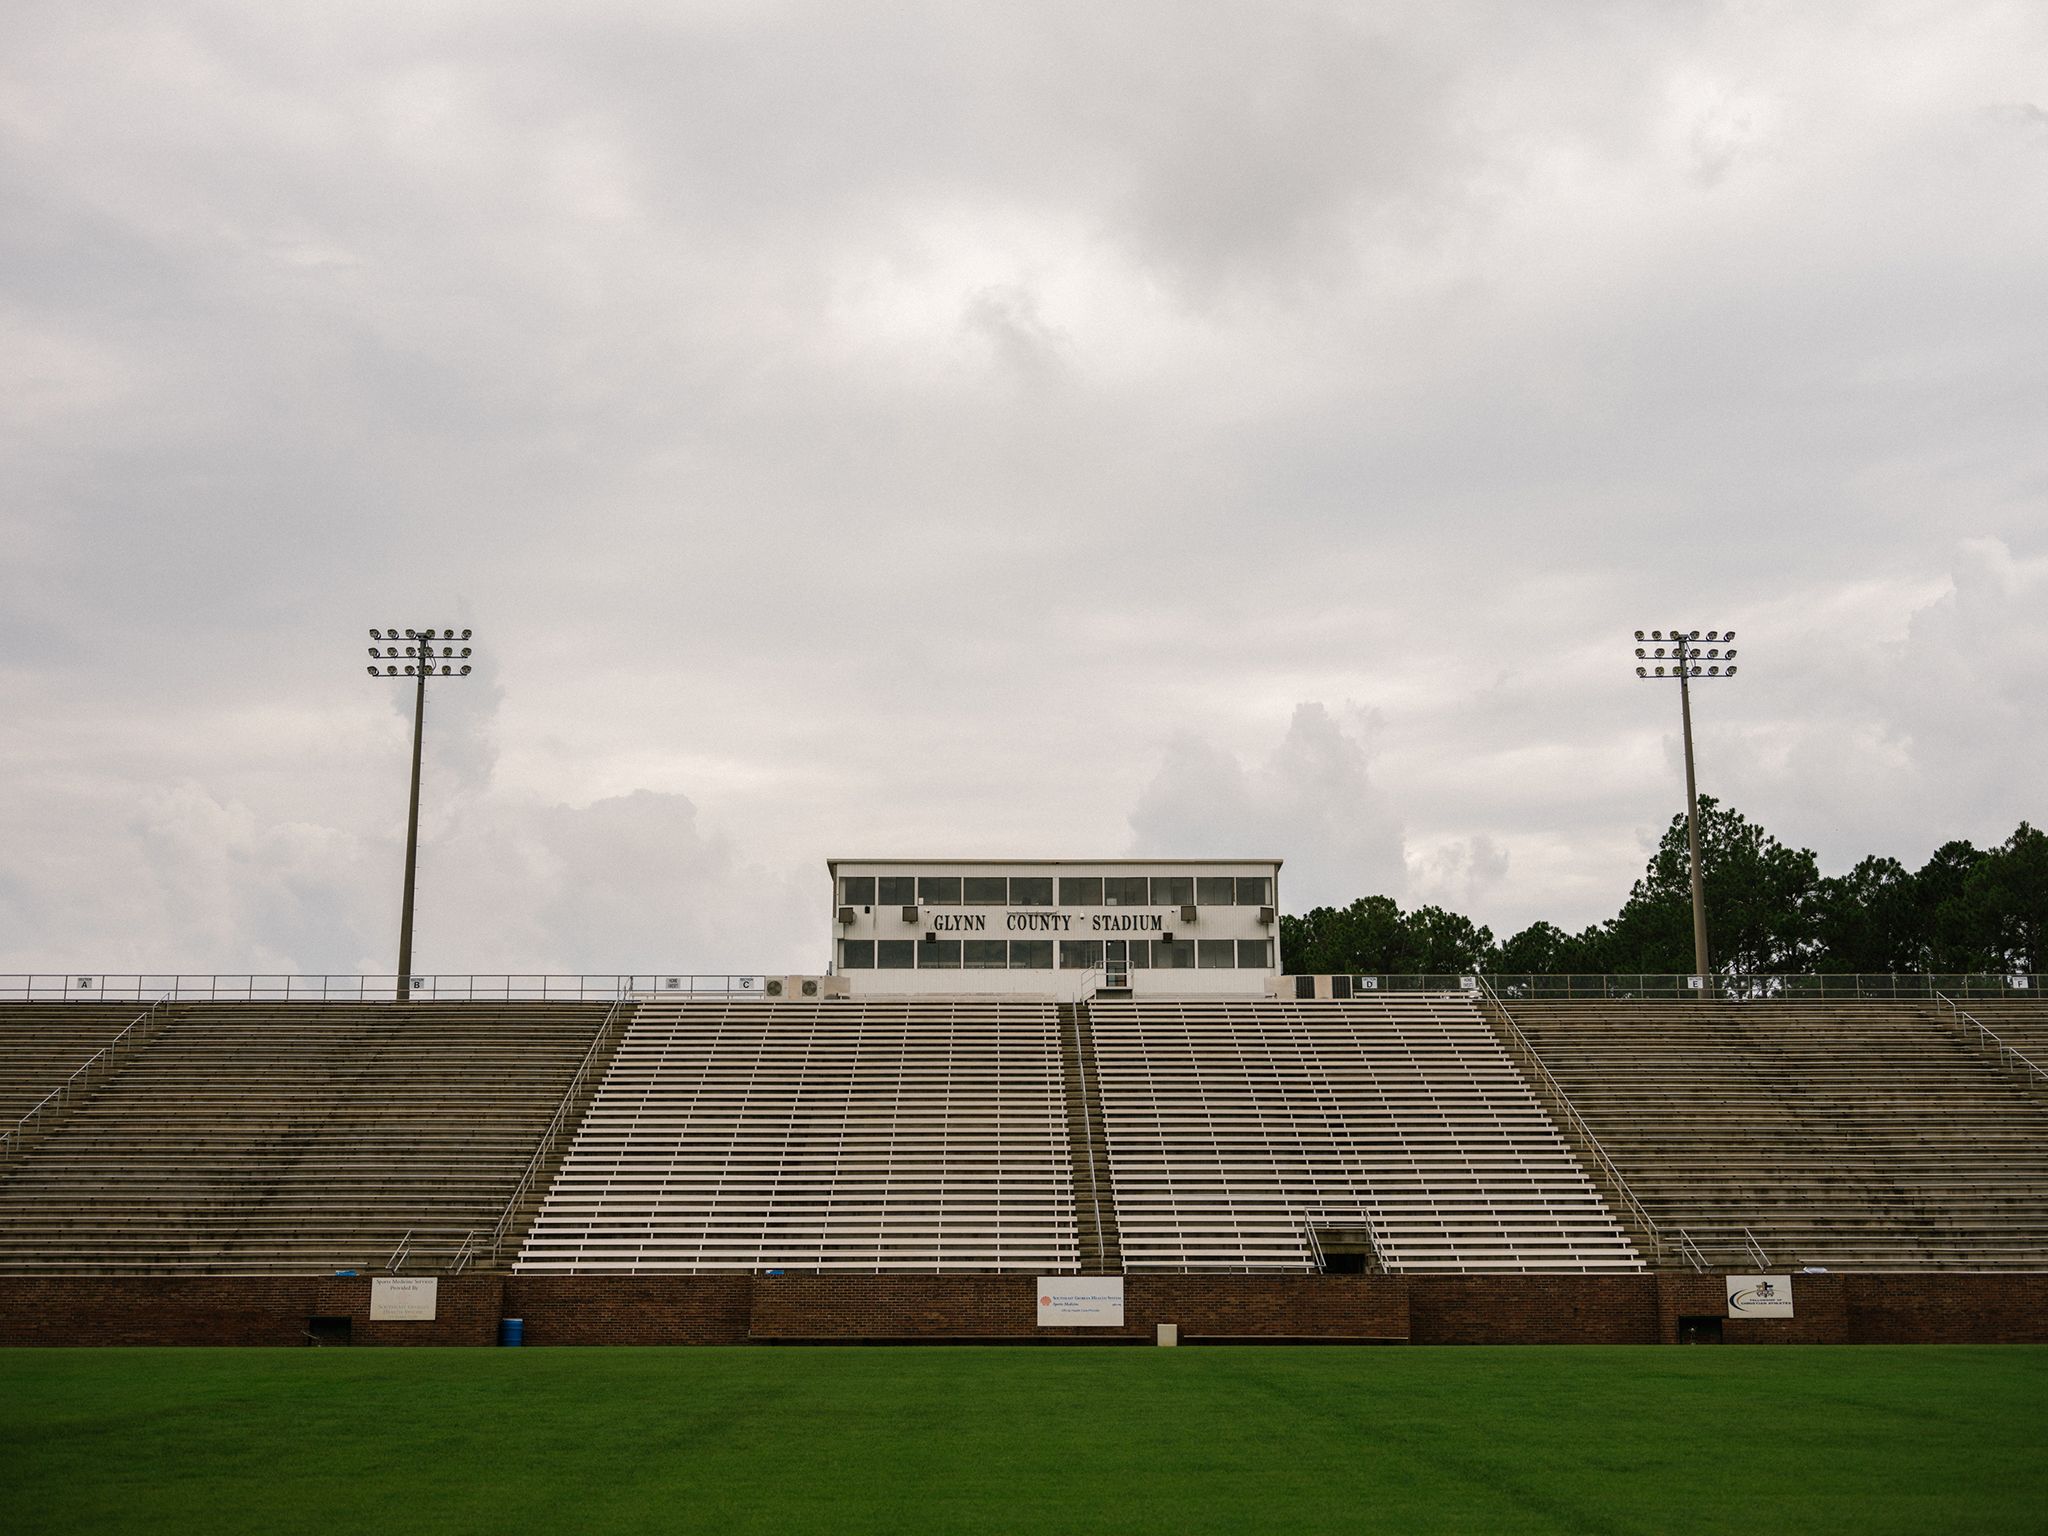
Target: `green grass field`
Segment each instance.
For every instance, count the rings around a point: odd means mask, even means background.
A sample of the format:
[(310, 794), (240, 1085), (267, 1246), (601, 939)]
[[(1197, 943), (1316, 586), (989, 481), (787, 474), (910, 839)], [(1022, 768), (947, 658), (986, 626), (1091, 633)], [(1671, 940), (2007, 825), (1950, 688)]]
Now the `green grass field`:
[(13, 1533), (123, 1530), (233, 1532), (780, 1531), (907, 1532), (1512, 1531), (1971, 1532), (2048, 1530), (2048, 1348), (1214, 1348), (0, 1351), (0, 1528)]

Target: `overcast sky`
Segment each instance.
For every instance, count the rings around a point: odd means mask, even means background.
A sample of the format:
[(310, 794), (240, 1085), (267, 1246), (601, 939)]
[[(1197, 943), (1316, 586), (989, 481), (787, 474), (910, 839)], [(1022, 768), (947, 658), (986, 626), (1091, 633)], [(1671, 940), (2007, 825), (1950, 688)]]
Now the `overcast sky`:
[(1288, 909), (1376, 892), (1452, 904), (1495, 928), (1611, 916), (1682, 795), (1675, 697), (1632, 676), (1636, 626), (1736, 627), (1744, 671), (1697, 697), (1700, 782), (1836, 870), (1872, 850), (1915, 862), (1949, 836), (1995, 841), (2048, 806), (2048, 6), (2014, 3), (1212, 4), (356, 0), (351, 5), (9, 0), (0, 37), (0, 970), (390, 971), (394, 965), (411, 697), (365, 676), (368, 626), (473, 626), (479, 673), (430, 691), (417, 968), (436, 972), (821, 969), (828, 955), (827, 856), (1282, 855)]

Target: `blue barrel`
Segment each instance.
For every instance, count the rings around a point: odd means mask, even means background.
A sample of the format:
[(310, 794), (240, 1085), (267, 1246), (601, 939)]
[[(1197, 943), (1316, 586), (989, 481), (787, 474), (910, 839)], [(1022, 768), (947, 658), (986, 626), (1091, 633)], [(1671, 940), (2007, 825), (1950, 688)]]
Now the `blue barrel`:
[(500, 1324), (499, 1345), (509, 1347), (523, 1346), (523, 1318), (503, 1318)]

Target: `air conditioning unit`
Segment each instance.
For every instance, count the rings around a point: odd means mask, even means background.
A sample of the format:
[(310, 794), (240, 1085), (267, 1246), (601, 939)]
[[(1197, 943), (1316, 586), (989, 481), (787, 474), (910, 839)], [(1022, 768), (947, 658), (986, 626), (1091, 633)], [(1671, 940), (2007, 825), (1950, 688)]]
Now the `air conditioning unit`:
[(780, 978), (770, 978), (765, 985), (766, 996), (775, 997), (784, 996), (785, 984)]
[(1180, 909), (1180, 920), (1186, 924), (1194, 924), (1197, 920), (1197, 907), (1193, 904), (1183, 904)]
[(815, 978), (803, 978), (801, 982), (801, 994), (806, 997), (815, 997), (819, 995), (819, 981)]
[(906, 905), (901, 908), (901, 918), (903, 922), (913, 924), (917, 923), (919, 919), (919, 908), (914, 905)]
[(1258, 922), (1263, 925), (1272, 925), (1276, 919), (1276, 909), (1272, 906), (1261, 906), (1258, 910)]
[(843, 926), (851, 926), (855, 920), (855, 912), (853, 907), (849, 905), (843, 905), (838, 908), (838, 923)]

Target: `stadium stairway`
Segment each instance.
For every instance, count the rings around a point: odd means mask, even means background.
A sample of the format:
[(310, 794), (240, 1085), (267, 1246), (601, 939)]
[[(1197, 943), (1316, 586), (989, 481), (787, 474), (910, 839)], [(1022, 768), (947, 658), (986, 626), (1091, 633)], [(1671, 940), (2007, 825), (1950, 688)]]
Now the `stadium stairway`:
[(609, 1004), (466, 1003), (174, 1003), (156, 1036), (0, 1175), (0, 1273), (299, 1273), (335, 1270), (431, 1272), (464, 1261), (491, 1268), (487, 1241), (532, 1164), (579, 1068), (597, 1047)]
[(963, 997), (801, 1001), (644, 999), (520, 1250), (515, 1269), (523, 1273), (662, 1273), (776, 1269), (855, 1272), (1075, 1272), (1078, 1264), (1058, 1017), (1050, 1000)]
[(1090, 1014), (1086, 1003), (1059, 1005), (1063, 1086), (1075, 1208), (1075, 1219), (1081, 1274), (1100, 1275), (1121, 1273), (1123, 1266)]
[(1097, 999), (1089, 1007), (1124, 1265), (1128, 1271), (1308, 1271), (1323, 1260), (1311, 1229), (1367, 1230), (1378, 1266), (1396, 1272), (1641, 1270), (1641, 1258), (1471, 1000), (1460, 995), (1390, 994), (1352, 1001)]
[(1668, 1244), (1663, 1263), (1877, 1270), (2048, 1268), (2048, 1098), (1956, 1033), (1924, 1003), (1506, 1001), (1513, 1021), (1624, 1177)]

